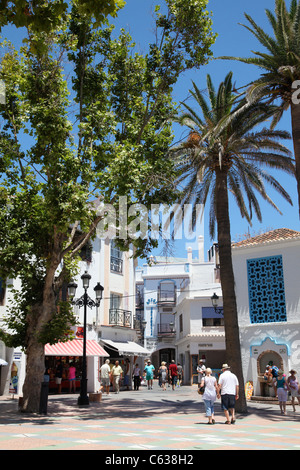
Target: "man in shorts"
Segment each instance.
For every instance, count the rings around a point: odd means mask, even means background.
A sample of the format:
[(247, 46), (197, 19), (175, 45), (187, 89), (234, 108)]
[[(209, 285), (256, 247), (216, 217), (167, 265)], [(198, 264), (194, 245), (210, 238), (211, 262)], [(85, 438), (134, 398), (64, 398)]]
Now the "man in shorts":
[(109, 359), (107, 359), (100, 369), (100, 380), (103, 387), (103, 390), (105, 390), (107, 395), (109, 395), (110, 383), (110, 368), (109, 363), (110, 363)]
[(62, 386), (62, 381), (63, 367), (61, 361), (58, 361), (57, 363), (55, 375), (55, 381), (58, 387), (58, 394), (61, 394)]
[[(219, 392), (221, 396), (221, 404), (225, 414), (226, 420), (226, 424), (234, 424), (236, 420), (235, 417), (235, 403), (239, 396), (239, 383), (236, 375), (231, 372), (230, 367), (226, 364), (222, 364), (222, 373), (219, 379), (219, 383), (218, 384), (219, 388)], [(230, 418), (230, 413), (231, 415), (231, 421)]]

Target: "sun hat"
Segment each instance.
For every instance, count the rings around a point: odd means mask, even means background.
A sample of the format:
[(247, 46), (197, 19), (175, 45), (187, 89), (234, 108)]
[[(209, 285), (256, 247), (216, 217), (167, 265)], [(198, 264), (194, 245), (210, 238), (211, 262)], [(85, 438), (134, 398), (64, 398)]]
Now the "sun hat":
[(280, 369), (278, 371), (278, 375), (283, 375), (284, 373), (284, 371)]
[(222, 369), (230, 369), (230, 366), (227, 364), (223, 364), (222, 367)]
[(288, 372), (290, 373), (294, 373), (295, 374), (298, 372), (294, 369), (292, 369)]

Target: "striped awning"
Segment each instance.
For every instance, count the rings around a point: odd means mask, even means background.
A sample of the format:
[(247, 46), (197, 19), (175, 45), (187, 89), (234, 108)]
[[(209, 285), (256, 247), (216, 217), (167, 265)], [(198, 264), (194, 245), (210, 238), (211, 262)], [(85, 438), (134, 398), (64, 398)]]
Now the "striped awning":
[[(65, 342), (59, 342), (53, 345), (47, 344), (45, 346), (45, 356), (83, 356), (83, 339), (75, 339)], [(86, 356), (92, 356), (109, 357), (109, 355), (96, 341), (92, 340), (86, 340)]]

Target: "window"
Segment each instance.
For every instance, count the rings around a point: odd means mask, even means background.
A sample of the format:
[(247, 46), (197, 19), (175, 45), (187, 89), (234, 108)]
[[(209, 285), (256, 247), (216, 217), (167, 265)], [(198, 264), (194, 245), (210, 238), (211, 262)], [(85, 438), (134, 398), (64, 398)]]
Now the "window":
[(118, 294), (112, 293), (110, 295), (110, 309), (120, 309), (121, 306), (122, 296)]
[(285, 297), (283, 264), (281, 255), (273, 256), (247, 260), (248, 287), (249, 291), (249, 299), (250, 319), (251, 323), (285, 322), (287, 321)]
[(111, 248), (110, 267), (111, 271), (119, 273), (123, 273), (123, 254), (119, 247), (117, 247), (113, 239), (111, 242)]

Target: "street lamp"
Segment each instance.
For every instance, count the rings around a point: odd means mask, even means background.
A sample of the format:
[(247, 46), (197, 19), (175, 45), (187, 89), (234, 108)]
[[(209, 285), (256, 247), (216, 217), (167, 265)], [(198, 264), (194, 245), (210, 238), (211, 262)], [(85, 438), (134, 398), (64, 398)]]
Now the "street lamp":
[(218, 307), (218, 303), (219, 297), (215, 292), (211, 297), (212, 304), (215, 311), (215, 313), (222, 315), (223, 313), (223, 307)]
[(87, 291), (89, 287), (91, 277), (86, 271), (81, 277), (83, 285), (84, 290), (84, 294), (80, 298), (76, 300), (74, 299), (76, 291), (77, 285), (73, 280), (68, 286), (68, 294), (73, 304), (79, 307), (84, 307), (84, 318), (83, 341), (83, 353), (82, 374), (80, 390), (80, 395), (78, 398), (78, 406), (89, 406), (89, 399), (87, 393), (87, 375), (86, 352), (86, 334), (87, 312), (87, 306), (90, 308), (95, 307), (99, 307), (104, 289), (102, 285), (98, 282), (94, 289), (96, 298), (96, 301), (93, 300), (88, 296)]

